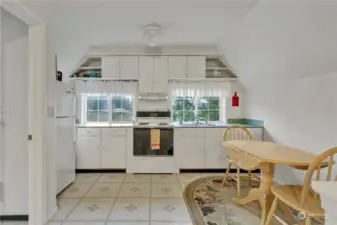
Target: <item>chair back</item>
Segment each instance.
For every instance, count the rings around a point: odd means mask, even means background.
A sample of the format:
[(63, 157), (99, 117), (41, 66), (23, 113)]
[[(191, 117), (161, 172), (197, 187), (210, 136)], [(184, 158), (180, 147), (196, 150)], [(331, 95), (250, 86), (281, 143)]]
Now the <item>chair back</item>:
[[(308, 196), (308, 195), (312, 193), (311, 184), (313, 177), (314, 172), (316, 171), (316, 176), (315, 180), (317, 181), (320, 180), (321, 176), (321, 168), (328, 168), (326, 179), (326, 181), (331, 181), (332, 170), (334, 162), (334, 155), (337, 154), (337, 147), (329, 150), (323, 153), (317, 157), (316, 158), (310, 165), (306, 173), (303, 187), (301, 195), (300, 204), (302, 206), (304, 206), (306, 200)], [(317, 193), (315, 193), (313, 197), (317, 198)], [(336, 176), (335, 181), (337, 181), (337, 177)]]
[(252, 136), (250, 132), (249, 132), (247, 128), (240, 126), (233, 126), (226, 128), (223, 138), (224, 138), (224, 141), (235, 140), (252, 140)]

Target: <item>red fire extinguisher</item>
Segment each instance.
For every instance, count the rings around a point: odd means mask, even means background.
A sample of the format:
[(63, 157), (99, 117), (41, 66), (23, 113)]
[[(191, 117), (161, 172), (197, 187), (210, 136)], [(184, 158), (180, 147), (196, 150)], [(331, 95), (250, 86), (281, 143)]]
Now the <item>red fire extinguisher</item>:
[(232, 98), (232, 106), (234, 107), (238, 107), (239, 105), (239, 96), (237, 96), (237, 92), (234, 92), (234, 94)]

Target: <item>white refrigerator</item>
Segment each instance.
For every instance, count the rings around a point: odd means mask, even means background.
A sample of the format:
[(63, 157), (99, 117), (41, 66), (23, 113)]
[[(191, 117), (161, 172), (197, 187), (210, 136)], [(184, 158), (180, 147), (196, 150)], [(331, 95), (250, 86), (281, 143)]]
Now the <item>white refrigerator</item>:
[(56, 118), (56, 125), (57, 129), (56, 134), (56, 151), (54, 155), (56, 160), (57, 182), (57, 193), (59, 193), (65, 188), (72, 183), (75, 179), (75, 135), (76, 131), (75, 122), (75, 95), (73, 89), (73, 84), (69, 83), (57, 82), (55, 90), (56, 94), (55, 114)]

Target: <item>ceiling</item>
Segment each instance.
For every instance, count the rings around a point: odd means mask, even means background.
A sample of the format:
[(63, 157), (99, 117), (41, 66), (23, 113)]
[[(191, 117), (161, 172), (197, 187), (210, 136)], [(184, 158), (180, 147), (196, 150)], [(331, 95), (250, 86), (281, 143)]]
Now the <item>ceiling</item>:
[(161, 24), (165, 29), (164, 33), (159, 40), (160, 45), (218, 45), (223, 56), (241, 80), (248, 84), (267, 80), (271, 82), (308, 77), (337, 71), (337, 0), (215, 0), (151, 0), (94, 0), (90, 1), (80, 0), (21, 0), (48, 22), (53, 32), (55, 48), (58, 56), (60, 69), (66, 74), (71, 72), (90, 46), (128, 44), (144, 44), (141, 27), (152, 22)]

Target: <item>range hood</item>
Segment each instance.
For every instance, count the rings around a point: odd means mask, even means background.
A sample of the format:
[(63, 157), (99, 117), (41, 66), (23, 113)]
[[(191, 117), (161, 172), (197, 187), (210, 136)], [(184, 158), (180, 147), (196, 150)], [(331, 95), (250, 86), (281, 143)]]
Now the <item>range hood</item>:
[(140, 94), (138, 98), (140, 100), (168, 100), (168, 95), (165, 93), (147, 93), (145, 94)]

